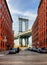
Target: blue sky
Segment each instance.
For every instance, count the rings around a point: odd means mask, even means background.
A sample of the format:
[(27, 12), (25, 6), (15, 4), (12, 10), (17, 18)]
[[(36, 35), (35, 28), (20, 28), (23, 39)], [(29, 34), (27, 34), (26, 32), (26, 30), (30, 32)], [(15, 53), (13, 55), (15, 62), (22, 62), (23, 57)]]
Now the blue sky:
[(29, 28), (31, 28), (33, 23), (34, 23), (35, 20), (37, 15), (37, 11), (40, 0), (7, 0), (7, 1), (9, 8), (10, 11), (13, 19), (13, 30), (15, 31), (15, 35), (17, 33), (19, 29), (17, 28), (19, 27), (18, 24), (18, 17), (22, 17), (30, 19), (29, 20)]

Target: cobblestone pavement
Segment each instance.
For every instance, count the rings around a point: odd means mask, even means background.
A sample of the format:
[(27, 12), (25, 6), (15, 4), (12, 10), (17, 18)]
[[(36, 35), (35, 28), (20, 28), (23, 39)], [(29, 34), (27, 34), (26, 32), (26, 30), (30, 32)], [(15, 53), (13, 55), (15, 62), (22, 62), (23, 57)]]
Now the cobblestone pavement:
[(0, 56), (0, 65), (47, 65), (47, 54), (42, 54), (34, 52), (26, 51), (21, 51), (17, 54), (7, 55)]

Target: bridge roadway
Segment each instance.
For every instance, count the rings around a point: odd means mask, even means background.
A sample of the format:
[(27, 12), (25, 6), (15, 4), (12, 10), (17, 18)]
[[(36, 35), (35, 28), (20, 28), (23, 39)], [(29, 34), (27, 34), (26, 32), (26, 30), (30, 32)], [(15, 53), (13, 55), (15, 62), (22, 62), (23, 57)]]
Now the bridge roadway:
[(0, 56), (0, 65), (47, 65), (47, 54), (42, 54), (34, 52), (26, 51), (22, 50), (24, 51), (21, 51), (17, 54), (8, 55)]
[(19, 34), (14, 35), (14, 38), (17, 39), (20, 37), (24, 37), (22, 38), (26, 37), (30, 37), (32, 32), (33, 31), (29, 29), (29, 30), (22, 32), (17, 33)]

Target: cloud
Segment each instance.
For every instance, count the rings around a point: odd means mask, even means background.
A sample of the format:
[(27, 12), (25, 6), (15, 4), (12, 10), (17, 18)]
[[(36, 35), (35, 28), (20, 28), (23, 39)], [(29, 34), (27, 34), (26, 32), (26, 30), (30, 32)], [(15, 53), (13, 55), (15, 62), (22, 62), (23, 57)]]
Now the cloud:
[(30, 19), (31, 20), (35, 18), (36, 18), (37, 14), (32, 12), (33, 11), (28, 11), (22, 12), (24, 11), (15, 10), (10, 7), (11, 8), (11, 12), (13, 15), (17, 15), (15, 14), (19, 15), (24, 16)]
[[(19, 9), (17, 8), (14, 9), (10, 3), (10, 0), (7, 0), (8, 6), (10, 11), (14, 22), (13, 24), (13, 28), (15, 30), (16, 29), (16, 31), (15, 32), (17, 32), (18, 30), (17, 30), (18, 29), (18, 23), (15, 23), (18, 22), (18, 16), (25, 17), (25, 18), (28, 18), (32, 22), (28, 24), (31, 24), (29, 25), (31, 27), (31, 25), (33, 24), (34, 21), (35, 21), (37, 15), (36, 13), (34, 13), (33, 9), (32, 11), (29, 10), (29, 11), (26, 10), (26, 11), (19, 11)], [(16, 28), (17, 28), (17, 29)]]
[(22, 12), (24, 11), (19, 11), (19, 10), (15, 8), (16, 9), (12, 8), (12, 7), (9, 2), (10, 2), (10, 0), (6, 0), (8, 4), (9, 9), (12, 15), (18, 15), (16, 16), (20, 15), (24, 17), (26, 17), (30, 19), (31, 20), (35, 19), (37, 15), (37, 14), (33, 12), (35, 11), (26, 11)]
[(17, 15), (15, 14), (19, 15), (18, 14), (25, 16), (26, 16), (29, 17), (27, 16), (35, 18), (37, 15), (38, 14), (31, 12), (33, 11), (27, 11), (23, 12), (18, 10), (15, 10), (11, 9), (11, 12), (14, 16), (14, 14)]
[(6, 0), (9, 8), (11, 10), (12, 9), (10, 3), (11, 0)]
[(6, 0), (8, 4), (8, 2), (11, 0)]
[[(18, 22), (18, 16), (26, 18), (28, 18), (31, 23), (29, 23), (30, 25), (29, 24), (30, 28), (29, 26), (30, 29), (37, 16), (37, 14), (32, 11), (28, 11), (22, 12), (24, 11), (20, 11), (17, 9), (15, 10), (10, 7), (12, 6), (9, 6), (11, 14), (14, 15), (12, 17), (14, 22), (13, 27), (14, 31), (17, 27), (18, 30), (18, 24), (15, 22)], [(18, 31), (17, 29), (16, 31)]]

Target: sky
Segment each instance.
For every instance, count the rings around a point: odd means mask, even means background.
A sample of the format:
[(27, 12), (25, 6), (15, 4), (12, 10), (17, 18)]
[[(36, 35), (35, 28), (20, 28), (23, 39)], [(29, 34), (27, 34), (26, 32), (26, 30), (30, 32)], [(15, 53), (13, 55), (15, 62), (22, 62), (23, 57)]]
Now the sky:
[(7, 3), (12, 17), (13, 21), (13, 29), (15, 33), (15, 34), (19, 31), (19, 27), (18, 23), (19, 25), (18, 17), (22, 17), (30, 19), (29, 20), (29, 28), (31, 29), (32, 28), (32, 24), (33, 24), (36, 18), (37, 14), (37, 12), (40, 0), (7, 0)]
[(19, 24), (18, 17), (28, 18), (29, 20), (29, 29), (31, 29), (34, 22), (37, 16), (37, 12), (40, 1), (41, 0), (6, 0), (11, 14), (13, 21), (13, 29), (15, 34), (17, 34), (19, 30)]

